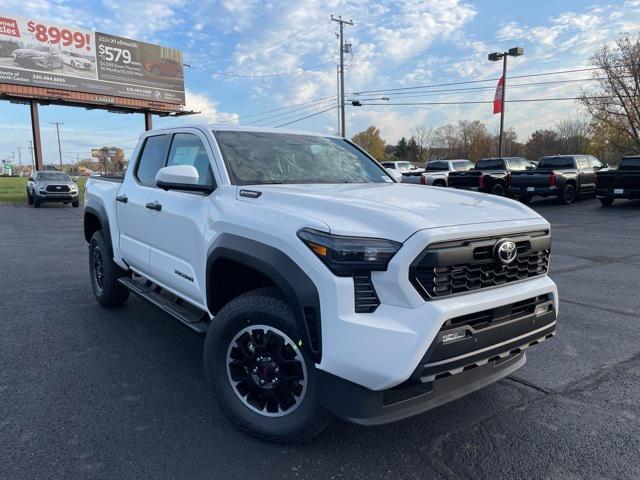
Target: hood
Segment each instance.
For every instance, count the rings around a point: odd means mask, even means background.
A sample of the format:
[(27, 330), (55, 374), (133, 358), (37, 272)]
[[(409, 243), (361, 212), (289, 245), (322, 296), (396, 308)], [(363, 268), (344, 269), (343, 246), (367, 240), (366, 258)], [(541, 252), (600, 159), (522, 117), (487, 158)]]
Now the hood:
[(244, 188), (263, 192), (259, 199), (251, 200), (282, 210), (294, 210), (298, 213), (325, 222), (333, 234), (388, 238), (402, 242), (419, 230), (423, 229), (472, 224), (541, 218), (536, 212), (516, 201), (487, 194), (409, 184), (370, 184), (264, 185)]

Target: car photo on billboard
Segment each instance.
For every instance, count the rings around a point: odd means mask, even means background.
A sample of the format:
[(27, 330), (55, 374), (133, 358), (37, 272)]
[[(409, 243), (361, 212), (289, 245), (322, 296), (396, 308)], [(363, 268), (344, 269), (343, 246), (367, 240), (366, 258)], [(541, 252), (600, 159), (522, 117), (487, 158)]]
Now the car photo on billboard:
[(64, 65), (62, 57), (58, 51), (49, 45), (33, 45), (26, 48), (21, 48), (14, 51), (12, 57), (14, 63), (22, 67), (42, 69), (43, 70), (49, 70), (62, 69)]

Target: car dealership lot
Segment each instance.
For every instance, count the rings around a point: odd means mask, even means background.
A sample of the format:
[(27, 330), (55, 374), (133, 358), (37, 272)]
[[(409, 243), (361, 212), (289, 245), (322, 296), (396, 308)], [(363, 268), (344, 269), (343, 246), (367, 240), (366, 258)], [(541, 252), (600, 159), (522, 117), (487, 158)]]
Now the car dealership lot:
[(640, 202), (617, 202), (608, 210), (591, 198), (565, 207), (552, 200), (533, 201), (532, 206), (552, 223), (552, 278), (558, 283), (561, 299), (558, 336), (530, 350), (528, 364), (512, 377), (431, 412), (386, 427), (364, 428), (337, 421), (309, 445), (281, 446), (259, 442), (240, 433), (222, 416), (205, 386), (201, 362), (202, 340), (158, 310), (132, 297), (123, 309), (106, 310), (96, 305), (87, 274), (87, 249), (83, 236), (81, 210), (53, 205), (36, 210), (25, 206), (0, 206), (0, 460), (0, 478), (379, 478), (640, 478), (640, 318)]

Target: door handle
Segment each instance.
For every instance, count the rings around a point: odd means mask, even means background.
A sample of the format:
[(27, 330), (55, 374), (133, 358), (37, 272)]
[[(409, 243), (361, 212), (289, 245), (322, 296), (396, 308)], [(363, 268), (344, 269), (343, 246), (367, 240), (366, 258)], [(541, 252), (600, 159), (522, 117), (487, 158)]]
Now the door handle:
[(122, 194), (117, 196), (116, 199), (117, 202), (126, 203), (128, 202), (128, 198), (126, 195)]
[(161, 211), (162, 207), (163, 206), (156, 201), (152, 202), (150, 202), (146, 204), (146, 208), (158, 211)]

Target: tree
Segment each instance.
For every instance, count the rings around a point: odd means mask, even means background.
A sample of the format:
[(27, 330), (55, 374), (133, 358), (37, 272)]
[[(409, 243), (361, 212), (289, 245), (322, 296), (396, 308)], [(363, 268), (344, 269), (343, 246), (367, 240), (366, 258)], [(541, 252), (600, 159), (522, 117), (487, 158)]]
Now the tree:
[(415, 143), (415, 162), (420, 164), (425, 163), (430, 157), (431, 152), (434, 140), (434, 132), (433, 128), (417, 126), (412, 129), (412, 138)]
[(544, 130), (538, 130), (532, 133), (525, 146), (525, 154), (528, 159), (538, 159), (543, 156), (554, 154), (557, 154), (559, 145), (557, 132), (546, 129)]
[(558, 153), (565, 154), (587, 153), (589, 148), (590, 141), (589, 137), (590, 129), (590, 124), (588, 120), (580, 117), (561, 119), (556, 125), (556, 130), (558, 134)]
[(399, 160), (407, 160), (408, 158), (408, 144), (405, 138), (406, 137), (402, 137), (398, 143), (396, 147), (396, 156), (397, 156)]
[(635, 153), (640, 153), (640, 34), (634, 39), (626, 34), (618, 39), (615, 47), (603, 46), (590, 57), (590, 64), (597, 68), (591, 75), (597, 82), (597, 88), (589, 90), (583, 90), (580, 100), (596, 123), (601, 123), (607, 128), (618, 133), (612, 141), (621, 142), (614, 146), (627, 148)]
[(376, 159), (380, 161), (384, 159), (385, 142), (380, 135), (380, 131), (376, 126), (372, 126), (352, 137), (352, 141), (361, 147)]
[(408, 156), (408, 160), (413, 163), (417, 163), (417, 155), (418, 147), (416, 141), (414, 137), (410, 137), (410, 138), (407, 144)]

